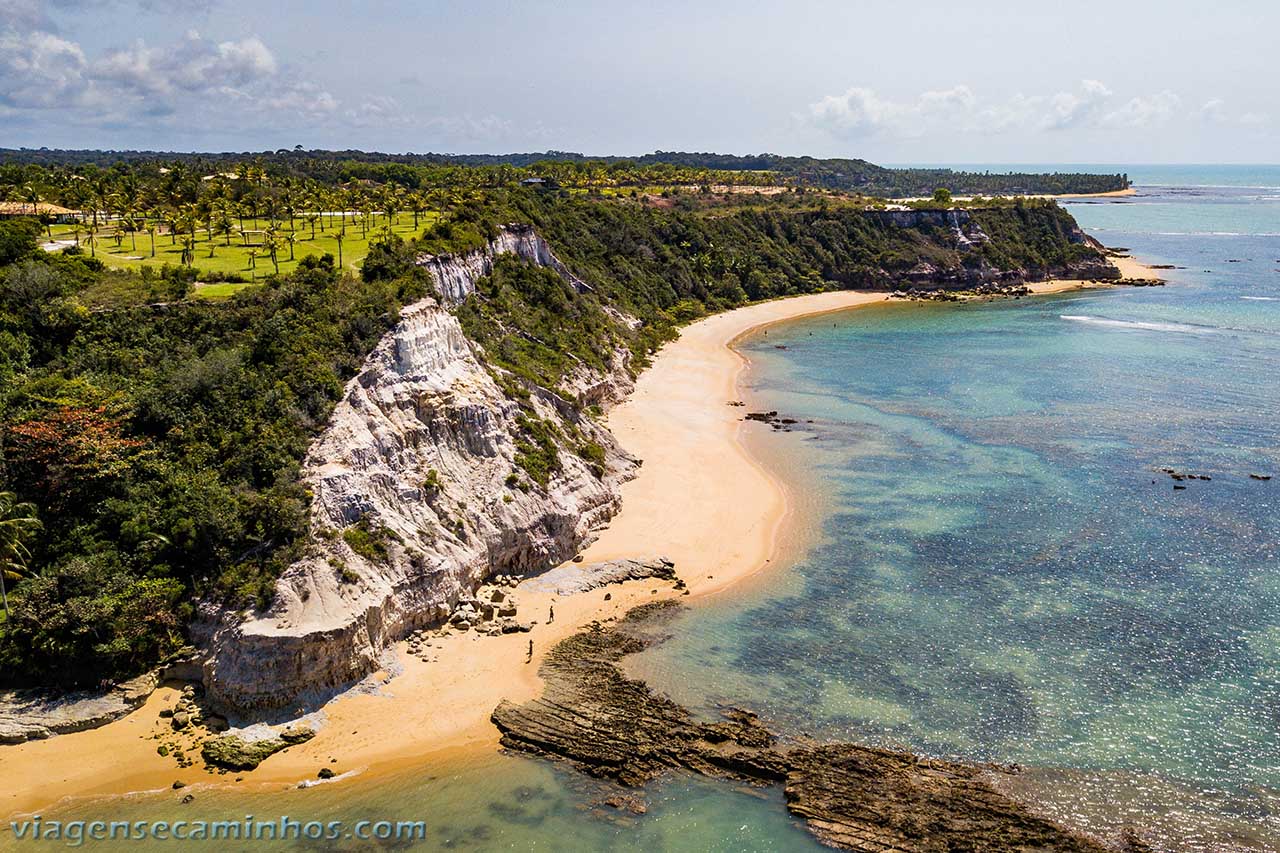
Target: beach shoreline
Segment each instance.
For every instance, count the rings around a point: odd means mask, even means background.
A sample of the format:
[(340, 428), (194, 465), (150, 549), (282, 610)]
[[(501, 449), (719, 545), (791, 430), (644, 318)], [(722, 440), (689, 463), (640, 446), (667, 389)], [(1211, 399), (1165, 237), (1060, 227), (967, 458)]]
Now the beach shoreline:
[[(485, 638), (469, 631), (429, 641), (432, 663), (408, 655), (405, 642), (396, 643), (394, 671), (376, 674), (322, 708), (323, 723), (312, 740), (270, 757), (253, 771), (221, 775), (196, 766), (178, 769), (172, 757), (158, 755), (155, 734), (170, 727), (159, 711), (173, 707), (180, 690), (172, 685), (161, 686), (136, 712), (101, 728), (0, 748), (0, 812), (11, 815), (31, 813), (65, 800), (169, 789), (172, 783), (225, 785), (239, 791), (296, 786), (325, 767), (369, 779), (497, 750), (498, 734), (488, 717), (501, 700), (528, 701), (542, 693), (537, 664), (554, 644), (596, 620), (616, 619), (639, 603), (682, 594), (665, 581), (642, 580), (567, 596), (516, 590), (522, 613), (538, 620), (530, 633)], [(742, 438), (741, 379), (750, 362), (734, 346), (747, 336), (780, 322), (893, 301), (887, 292), (833, 291), (759, 303), (706, 318), (684, 328), (639, 378), (633, 393), (609, 412), (605, 422), (623, 447), (644, 461), (639, 476), (622, 486), (623, 509), (582, 554), (587, 563), (625, 557), (669, 556), (688, 588), (689, 600), (718, 595), (770, 567), (777, 557), (779, 539), (793, 512), (786, 483), (751, 453)], [(1031, 285), (1033, 293), (1048, 294), (1108, 285), (1069, 280)], [(1146, 277), (1148, 269), (1131, 258), (1112, 258), (1125, 277)], [(532, 660), (525, 652), (532, 639)]]

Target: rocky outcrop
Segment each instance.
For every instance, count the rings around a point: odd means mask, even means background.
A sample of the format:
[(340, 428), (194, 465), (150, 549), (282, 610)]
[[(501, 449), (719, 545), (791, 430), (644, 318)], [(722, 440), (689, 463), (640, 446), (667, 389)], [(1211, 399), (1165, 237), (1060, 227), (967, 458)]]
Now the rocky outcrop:
[(201, 746), (201, 756), (208, 766), (222, 770), (252, 770), (269, 757), (294, 745), (304, 743), (314, 737), (316, 731), (304, 725), (287, 729), (271, 737), (253, 740), (234, 734), (226, 734), (205, 740)]
[(151, 672), (116, 685), (104, 693), (77, 693), (57, 695), (39, 691), (9, 691), (0, 693), (0, 744), (11, 744), (95, 728), (125, 716), (142, 705), (158, 685), (160, 676), (157, 672)]
[[(303, 476), (312, 493), (311, 538), (306, 557), (288, 568), (277, 581), (272, 609), (263, 614), (226, 613), (209, 606), (195, 632), (209, 654), (203, 675), (212, 700), (240, 712), (294, 705), (316, 693), (341, 687), (379, 669), (381, 656), (392, 642), (449, 616), (457, 602), (494, 573), (532, 574), (573, 557), (620, 508), (618, 485), (632, 475), (635, 463), (602, 427), (581, 413), (583, 403), (606, 404), (623, 396), (631, 382), (625, 357), (615, 357), (609, 373), (581, 370), (570, 389), (577, 401), (545, 389), (530, 388), (528, 399), (513, 399), (499, 382), (504, 377), (484, 364), (447, 306), (473, 292), (475, 279), (491, 270), (494, 255), (509, 252), (569, 274), (532, 229), (511, 227), (484, 250), (454, 258), (423, 256), (419, 262), (433, 273), (444, 300), (426, 299), (404, 309), (399, 323), (369, 356), (304, 461)], [(546, 436), (555, 443), (549, 478), (541, 484), (521, 465), (531, 453), (547, 456)]]
[(866, 215), (882, 224), (911, 229), (934, 228), (949, 231), (957, 248), (966, 248), (991, 241), (989, 237), (966, 210), (933, 209), (935, 210), (880, 210), (868, 211)]
[[(491, 715), (506, 748), (566, 761), (589, 774), (637, 787), (673, 769), (760, 785), (784, 784), (788, 810), (805, 820), (810, 831), (829, 846), (861, 851), (949, 851), (953, 850), (1062, 851), (1099, 853), (1110, 848), (1045, 819), (996, 790), (989, 775), (1012, 772), (1005, 768), (965, 764), (849, 744), (781, 744), (751, 712), (731, 709), (719, 723), (700, 722), (685, 709), (619, 672), (618, 660), (651, 644), (652, 620), (671, 609), (671, 601), (638, 607), (612, 629), (596, 625), (561, 642), (549, 652), (539, 671), (546, 684), (542, 698), (521, 705), (504, 701)], [(1134, 838), (1123, 849), (1142, 849)]]
[(619, 559), (589, 564), (569, 563), (551, 570), (525, 583), (523, 587), (526, 591), (551, 593), (566, 596), (632, 580), (654, 578), (662, 580), (677, 580), (674, 562), (665, 558), (657, 558), (649, 560)]

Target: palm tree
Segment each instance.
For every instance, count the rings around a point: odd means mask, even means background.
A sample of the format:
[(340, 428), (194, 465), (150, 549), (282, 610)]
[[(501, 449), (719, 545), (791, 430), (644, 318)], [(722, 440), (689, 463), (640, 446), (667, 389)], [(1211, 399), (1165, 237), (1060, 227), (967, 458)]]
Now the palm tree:
[(39, 204), (41, 200), (41, 195), (35, 184), (29, 182), (22, 187), (21, 192), (21, 196), (23, 201), (31, 205), (32, 216), (42, 220), (46, 226), (48, 236), (52, 239), (51, 225), (52, 221), (52, 216), (41, 216), (39, 212)]
[(6, 577), (15, 581), (30, 575), (28, 564), (31, 555), (27, 543), (28, 537), (42, 526), (36, 514), (37, 510), (34, 504), (19, 501), (13, 492), (0, 492), (0, 594), (6, 619), (10, 615), (5, 584)]
[(225, 244), (228, 248), (231, 244), (230, 237), (235, 229), (235, 225), (231, 207), (231, 202), (223, 198), (216, 207), (213, 216), (213, 224), (218, 232), (224, 236)]
[(388, 228), (394, 227), (396, 215), (399, 213), (402, 207), (402, 198), (400, 190), (398, 186), (388, 185), (385, 189), (382, 195), (382, 201), (387, 221)]
[(41, 199), (39, 191), (34, 183), (29, 182), (24, 184), (21, 190), (22, 201), (31, 205), (31, 215), (34, 217), (38, 215), (38, 206)]
[(343, 265), (343, 242), (345, 238), (345, 232), (339, 232), (334, 235), (337, 243), (338, 255), (338, 264), (340, 270)]
[(114, 183), (114, 177), (112, 173), (103, 173), (94, 178), (91, 184), (91, 190), (94, 206), (95, 223), (97, 214), (101, 211), (104, 227), (113, 216), (117, 195)]
[(272, 221), (266, 230), (264, 244), (274, 268), (275, 275), (279, 275), (279, 268), (278, 253), (280, 238), (278, 231), (279, 222)]
[(294, 231), (294, 222), (297, 197), (295, 191), (295, 185), (292, 178), (287, 177), (282, 180), (280, 194), (281, 204), (289, 219), (289, 225), (290, 231)]

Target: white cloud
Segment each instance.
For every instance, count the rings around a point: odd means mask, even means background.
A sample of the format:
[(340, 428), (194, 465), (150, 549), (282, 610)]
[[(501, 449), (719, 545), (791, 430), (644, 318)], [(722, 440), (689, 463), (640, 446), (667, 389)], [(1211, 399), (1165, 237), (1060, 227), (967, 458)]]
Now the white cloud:
[(1106, 114), (1103, 121), (1106, 126), (1139, 128), (1162, 123), (1172, 118), (1181, 106), (1181, 98), (1173, 92), (1167, 90), (1148, 97), (1134, 97), (1117, 109)]
[(899, 106), (880, 99), (872, 89), (856, 87), (848, 89), (843, 95), (829, 95), (809, 107), (810, 119), (817, 125), (841, 137), (857, 137), (871, 135), (885, 129), (896, 116)]
[(869, 88), (855, 87), (840, 95), (829, 95), (810, 105), (802, 119), (840, 138), (855, 138), (879, 135), (907, 138), (942, 132), (987, 133), (1017, 130), (1044, 132), (1083, 128), (1131, 128), (1157, 125), (1176, 117), (1182, 101), (1174, 92), (1166, 91), (1148, 96), (1135, 96), (1118, 104), (1115, 94), (1101, 81), (1084, 79), (1075, 90), (1043, 95), (1016, 94), (1002, 101), (985, 102), (968, 87), (961, 84), (945, 90), (927, 91), (913, 99), (900, 101), (884, 98)]
[(811, 122), (839, 136), (856, 138), (887, 132), (910, 135), (923, 132), (925, 125), (941, 123), (964, 117), (972, 113), (976, 105), (976, 97), (967, 86), (959, 85), (946, 90), (924, 92), (914, 102), (897, 102), (881, 98), (874, 90), (858, 87), (851, 88), (841, 95), (827, 96), (810, 106), (808, 118)]
[(346, 117), (356, 127), (381, 127), (391, 125), (403, 125), (409, 123), (410, 117), (396, 98), (386, 95), (371, 95), (344, 113)]
[(295, 82), (283, 73), (272, 51), (256, 35), (237, 40), (213, 41), (192, 30), (176, 43), (155, 47), (140, 39), (128, 46), (108, 50), (91, 60), (78, 44), (43, 29), (20, 34), (11, 28), (0, 35), (0, 105), (8, 116), (40, 111), (62, 111), (66, 119), (84, 125), (115, 126), (198, 112), (205, 121), (234, 110), (239, 115), (252, 110), (264, 125), (292, 119), (316, 120), (337, 114), (340, 104), (329, 92), (310, 82)]
[(150, 48), (141, 39), (130, 47), (109, 51), (93, 64), (92, 74), (99, 80), (109, 81), (126, 92), (146, 96), (215, 90), (230, 86), (243, 86), (271, 77), (278, 69), (275, 57), (258, 37), (214, 43), (205, 39), (197, 32), (190, 31), (180, 43), (167, 48)]
[(1218, 97), (1214, 97), (1205, 102), (1200, 108), (1196, 115), (1203, 123), (1221, 125), (1232, 125), (1248, 127), (1256, 127), (1269, 124), (1270, 119), (1268, 115), (1254, 111), (1239, 113), (1230, 110), (1226, 101)]
[(1080, 93), (1070, 92), (1059, 92), (1048, 98), (1049, 109), (1042, 125), (1047, 129), (1064, 129), (1091, 123), (1097, 118), (1106, 103), (1112, 96), (1112, 92), (1100, 81), (1092, 80), (1083, 80)]
[(84, 75), (87, 65), (86, 58), (79, 45), (47, 32), (35, 31), (20, 35), (12, 30), (0, 35), (0, 103), (13, 108), (43, 109), (73, 104), (84, 98), (87, 82)]
[(311, 83), (303, 82), (278, 87), (261, 99), (260, 105), (272, 111), (290, 113), (312, 119), (321, 119), (331, 116), (339, 110), (339, 103), (330, 93)]

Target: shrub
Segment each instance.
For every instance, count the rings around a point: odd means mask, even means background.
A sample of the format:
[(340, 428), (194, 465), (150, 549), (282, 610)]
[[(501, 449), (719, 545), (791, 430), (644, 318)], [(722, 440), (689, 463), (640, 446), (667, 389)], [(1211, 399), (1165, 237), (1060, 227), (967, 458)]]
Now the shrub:
[(343, 539), (356, 554), (372, 562), (385, 563), (389, 558), (388, 543), (392, 537), (386, 527), (372, 524), (366, 516), (356, 524), (343, 530)]

